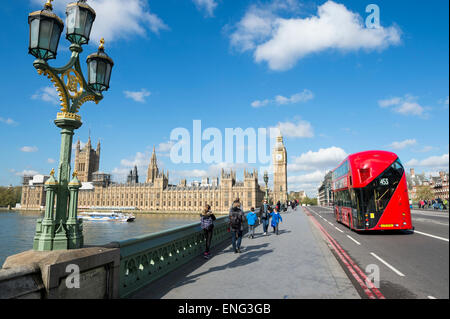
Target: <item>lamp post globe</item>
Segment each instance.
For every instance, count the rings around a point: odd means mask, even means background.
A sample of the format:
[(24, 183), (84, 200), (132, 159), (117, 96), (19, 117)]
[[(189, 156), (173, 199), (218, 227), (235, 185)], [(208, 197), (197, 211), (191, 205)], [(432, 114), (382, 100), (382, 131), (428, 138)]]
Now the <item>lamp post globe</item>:
[(88, 56), (87, 60), (88, 70), (88, 84), (91, 89), (97, 92), (107, 91), (109, 88), (109, 84), (111, 75), (111, 71), (114, 64), (113, 60), (105, 53), (104, 48), (104, 39), (102, 38), (100, 42), (101, 43), (99, 47), (98, 52), (92, 54)]
[(265, 195), (265, 200), (269, 201), (267, 200), (269, 199), (268, 196), (269, 198), (268, 194), (268, 179), (269, 181), (268, 173), (266, 170), (264, 173), (264, 177), (263, 177), (265, 184), (266, 188)]
[(59, 41), (64, 25), (63, 21), (52, 11), (53, 8), (51, 2), (52, 0), (48, 0), (45, 4), (42, 10), (30, 13), (28, 17), (28, 21), (30, 29), (29, 44), (29, 53), (38, 59), (44, 60), (45, 61), (56, 58)]
[(68, 4), (66, 8), (66, 39), (70, 41), (73, 44), (81, 45), (88, 44), (93, 23), (96, 17), (95, 11), (87, 4), (86, 5), (86, 0), (79, 0), (79, 1)]

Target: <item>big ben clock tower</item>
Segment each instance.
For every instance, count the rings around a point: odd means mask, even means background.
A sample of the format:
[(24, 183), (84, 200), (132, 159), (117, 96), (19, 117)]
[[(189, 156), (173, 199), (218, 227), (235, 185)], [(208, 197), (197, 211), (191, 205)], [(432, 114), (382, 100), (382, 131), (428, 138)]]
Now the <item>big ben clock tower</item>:
[(274, 179), (273, 200), (276, 204), (278, 200), (282, 203), (287, 201), (287, 154), (286, 149), (283, 143), (283, 138), (281, 134), (277, 137), (277, 141), (273, 150)]

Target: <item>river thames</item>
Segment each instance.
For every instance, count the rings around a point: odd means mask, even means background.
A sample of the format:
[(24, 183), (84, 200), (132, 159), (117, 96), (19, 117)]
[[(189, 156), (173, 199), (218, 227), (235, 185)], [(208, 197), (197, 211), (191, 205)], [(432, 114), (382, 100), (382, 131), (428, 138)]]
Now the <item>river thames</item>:
[[(84, 241), (85, 245), (102, 245), (114, 241), (118, 241), (132, 238), (196, 222), (200, 219), (199, 214), (136, 214), (136, 221), (128, 223), (105, 221), (106, 222), (92, 221), (84, 221), (83, 226)], [(36, 220), (42, 215), (38, 212), (14, 211), (4, 211), (0, 210), (0, 268), (8, 256), (32, 249), (33, 240), (35, 233)]]

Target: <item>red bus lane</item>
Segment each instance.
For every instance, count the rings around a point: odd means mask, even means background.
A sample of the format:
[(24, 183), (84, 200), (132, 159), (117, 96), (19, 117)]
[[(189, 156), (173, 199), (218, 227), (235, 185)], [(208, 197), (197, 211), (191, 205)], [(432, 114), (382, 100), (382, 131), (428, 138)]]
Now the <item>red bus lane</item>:
[(369, 299), (386, 299), (383, 295), (373, 284), (366, 275), (358, 266), (348, 255), (337, 242), (321, 225), (315, 218), (312, 214), (310, 210), (304, 207), (306, 213), (311, 219), (313, 223), (317, 228), (324, 236), (340, 260), (345, 266), (348, 271), (353, 277), (359, 285)]

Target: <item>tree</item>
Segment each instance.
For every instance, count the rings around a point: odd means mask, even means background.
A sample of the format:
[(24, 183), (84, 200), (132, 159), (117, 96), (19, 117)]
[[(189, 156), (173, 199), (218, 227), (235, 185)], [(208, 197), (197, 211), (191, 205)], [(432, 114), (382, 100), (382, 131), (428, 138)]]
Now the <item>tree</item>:
[(418, 200), (428, 200), (434, 198), (434, 194), (432, 189), (431, 187), (427, 185), (422, 185), (424, 186), (417, 186), (416, 190), (416, 194), (415, 199)]
[(9, 207), (7, 206), (15, 207), (16, 203), (20, 203), (21, 199), (21, 187), (0, 187), (0, 207)]
[(310, 205), (314, 206), (317, 205), (317, 198), (313, 198), (305, 197), (307, 198), (303, 198), (300, 202), (303, 204)]

